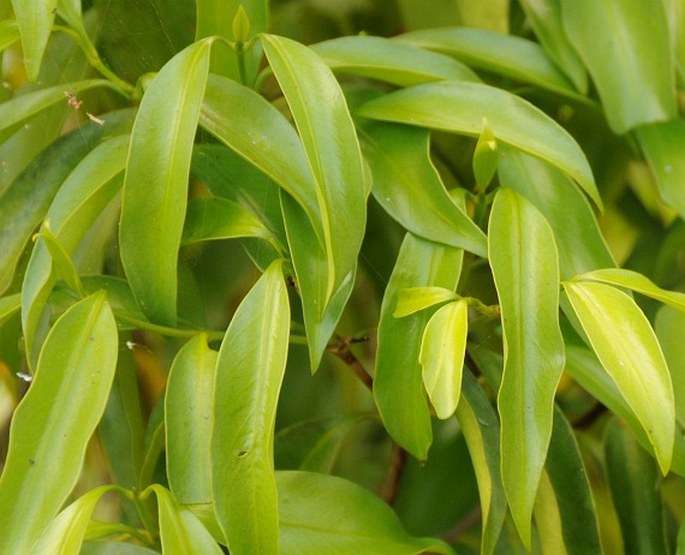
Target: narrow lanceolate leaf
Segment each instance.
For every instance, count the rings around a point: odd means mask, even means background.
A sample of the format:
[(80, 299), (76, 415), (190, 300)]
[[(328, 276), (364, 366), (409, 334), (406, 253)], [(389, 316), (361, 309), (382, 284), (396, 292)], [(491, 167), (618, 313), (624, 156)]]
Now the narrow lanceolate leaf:
[(542, 475), (534, 510), (534, 516), (539, 539), (543, 553), (550, 553), (572, 555), (601, 555), (603, 551), (600, 539), (596, 512), (588, 479), (580, 452), (570, 425), (560, 410), (555, 408), (553, 431), (545, 469)]
[(392, 315), (396, 318), (401, 318), (415, 313), (435, 305), (449, 301), (456, 300), (459, 296), (453, 291), (446, 288), (432, 286), (434, 287), (413, 287), (402, 289), (397, 292), (397, 305)]
[(540, 110), (521, 98), (501, 89), (478, 83), (444, 81), (420, 85), (394, 92), (364, 104), (356, 111), (360, 116), (442, 130), (478, 137), (483, 130), (483, 118), (487, 118), (488, 123), (498, 142), (505, 143), (546, 161), (557, 167), (574, 179), (600, 208), (602, 203), (594, 181), (590, 167), (580, 147), (566, 131)]
[(663, 0), (646, 0), (639, 2), (625, 2), (621, 0), (608, 0), (598, 3), (593, 0), (561, 0), (563, 28), (588, 70), (600, 96), (609, 124), (616, 133), (624, 133), (638, 125), (671, 119), (677, 116), (675, 89), (675, 64), (670, 42), (670, 30)]
[(438, 539), (413, 537), (405, 531), (399, 519), (389, 506), (363, 487), (338, 477), (308, 472), (294, 471), (278, 471), (276, 477), (280, 494), (279, 505), (281, 543), (279, 552), (283, 555), (298, 555), (304, 553), (334, 553), (338, 555), (356, 555), (360, 553), (372, 553), (376, 555), (416, 555), (426, 552), (448, 555), (453, 553), (450, 547)]
[(37, 79), (46, 46), (51, 32), (58, 0), (12, 0), (12, 5), (21, 35), (23, 55), (28, 78), (32, 81)]
[[(326, 301), (330, 299), (355, 266), (364, 233), (366, 217), (366, 195), (361, 154), (357, 136), (341, 89), (331, 71), (312, 50), (292, 40), (271, 35), (262, 35), (262, 43), (267, 57), (295, 120), (314, 180), (317, 203), (323, 226), (323, 237), (328, 266)], [(323, 314), (326, 306), (319, 306), (319, 314)]]
[(384, 295), (378, 331), (378, 346), (374, 377), (374, 398), (384, 425), (394, 440), (419, 460), (425, 460), (432, 441), (431, 421), (423, 384), (419, 355), (421, 340), (424, 328), (432, 313), (426, 310), (401, 318), (395, 318), (393, 314), (397, 305), (399, 291), (411, 287), (437, 286), (454, 291), (459, 278), (463, 254), (462, 250), (427, 241), (407, 234), (400, 250), (396, 264)]
[(671, 466), (675, 428), (675, 413), (674, 398), (670, 374), (654, 332), (645, 316), (632, 299), (620, 290), (602, 283), (586, 282), (564, 282), (564, 288), (574, 310), (598, 358), (641, 423), (653, 447), (662, 471), (665, 475)]
[(681, 218), (685, 218), (685, 197), (682, 193), (682, 183), (685, 176), (685, 161), (681, 155), (685, 146), (685, 118), (676, 118), (669, 121), (641, 126), (634, 131), (655, 180), (662, 199), (677, 211)]
[(80, 473), (87, 444), (105, 408), (116, 365), (117, 353), (117, 334), (116, 323), (103, 293), (97, 293), (72, 306), (54, 325), (41, 352), (36, 373), (29, 391), (15, 411), (11, 427), (8, 456), (0, 481), (0, 496), (13, 510), (0, 513), (0, 551), (8, 553), (27, 553), (67, 499)]
[(189, 169), (195, 133), (209, 68), (211, 39), (207, 39), (193, 44), (178, 54), (164, 66), (145, 93), (133, 128), (126, 170), (119, 239), (122, 262), (133, 291), (144, 312), (153, 320), (168, 325), (174, 325), (176, 321), (177, 287), (177, 259), (185, 214)]
[(500, 303), (504, 341), (504, 371), (498, 397), (498, 407), (501, 419), (502, 480), (514, 521), (524, 544), (530, 545), (532, 510), (552, 431), (554, 394), (564, 366), (564, 345), (559, 326), (558, 314), (559, 294), (559, 268), (554, 236), (548, 223), (532, 204), (511, 190), (503, 188), (498, 193), (493, 204), (489, 227), (489, 257)]
[(419, 357), (423, 372), (423, 381), (431, 403), (435, 409), (438, 418), (445, 419), (453, 416), (460, 398), (463, 366), (468, 328), (468, 309), (465, 299), (448, 304), (436, 311), (428, 322), (425, 328), (420, 348)]
[(473, 156), (472, 165), (474, 176), (478, 187), (480, 191), (486, 191), (497, 169), (498, 163), (498, 147), (496, 139), (492, 131), (486, 118), (483, 119), (483, 129), (477, 141)]
[(477, 481), (482, 512), (483, 530), (481, 538), (481, 555), (491, 555), (495, 550), (506, 515), (506, 496), (501, 482), (500, 461), (500, 423), (483, 389), (470, 372), (464, 372), (463, 379), (462, 397), (457, 408), (456, 415), (469, 451)]
[(287, 357), (290, 317), (288, 296), (280, 262), (276, 261), (270, 266), (241, 303), (230, 324), (221, 347), (217, 364), (214, 398), (215, 408), (211, 448), (213, 494), (217, 518), (232, 553), (237, 555), (259, 553), (278, 554), (278, 498), (274, 476), (273, 451), (273, 439), (276, 408)]
[(81, 549), (93, 511), (97, 503), (104, 494), (112, 491), (112, 486), (100, 486), (83, 495), (59, 513), (52, 521), (30, 553), (30, 555), (70, 555), (74, 553), (80, 553)]
[(401, 86), (408, 86), (438, 80), (455, 80), (480, 81), (475, 73), (467, 66), (447, 56), (427, 51), (381, 37), (363, 36), (351, 36), (337, 38), (310, 46), (324, 61), (332, 69), (337, 72), (363, 76)]
[[(129, 136), (123, 135), (109, 140), (96, 147), (82, 159), (65, 179), (51, 204), (46, 217), (55, 238), (63, 248), (66, 255), (71, 255), (96, 220), (121, 188), (122, 181), (121, 176), (125, 165)], [(42, 240), (36, 243), (30, 258), (22, 286), (22, 322), (29, 362), (32, 366), (37, 358), (40, 340), (36, 336), (41, 318), (50, 294), (59, 274), (56, 270), (55, 260)]]
[(572, 84), (547, 56), (541, 46), (534, 42), (518, 37), (475, 28), (452, 28), (419, 30), (398, 37), (397, 40), (431, 50), (448, 54), (472, 67), (500, 74), (575, 98), (580, 98)]
[(395, 219), (409, 231), (427, 239), (470, 251), (480, 256), (485, 256), (487, 248), (486, 239), (483, 233), (458, 205), (452, 200), (429, 157), (429, 134), (427, 130), (402, 125), (368, 122), (360, 127), (363, 149), (373, 177), (372, 193), (381, 206)]
[(198, 335), (187, 343), (177, 354), (169, 374), (165, 396), (165, 423), (167, 474), (170, 487), (178, 501), (183, 504), (198, 503), (208, 503), (212, 502), (210, 447), (211, 430), (214, 418), (214, 383), (217, 353), (208, 347), (206, 335)]
[(209, 532), (192, 512), (178, 503), (167, 489), (155, 483), (150, 489), (154, 491), (157, 497), (158, 504), (160, 537), (163, 553), (172, 553), (180, 555), (193, 555), (199, 553), (211, 555), (219, 555), (223, 552)]
[(501, 184), (512, 189), (530, 201), (543, 214), (553, 230), (559, 254), (560, 270), (562, 279), (569, 279), (578, 274), (596, 269), (614, 266), (615, 264), (603, 237), (591, 206), (583, 194), (564, 173), (557, 168), (539, 159), (512, 148), (503, 146), (499, 150), (498, 176)]
[(658, 471), (652, 458), (639, 446), (630, 432), (618, 420), (614, 419), (608, 424), (605, 434), (605, 452), (606, 462), (605, 473), (608, 479), (613, 503), (619, 520), (625, 553), (655, 554), (668, 553), (669, 550), (665, 542), (663, 515), (663, 504), (658, 486)]

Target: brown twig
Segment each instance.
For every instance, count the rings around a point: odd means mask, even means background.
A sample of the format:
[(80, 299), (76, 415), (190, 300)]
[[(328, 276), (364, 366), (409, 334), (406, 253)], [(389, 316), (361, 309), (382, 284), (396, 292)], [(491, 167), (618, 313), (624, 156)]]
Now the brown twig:
[(392, 505), (395, 503), (401, 478), (408, 458), (408, 453), (402, 447), (393, 442), (389, 472), (383, 491), (382, 497), (388, 504)]
[(354, 354), (349, 348), (351, 344), (365, 341), (369, 338), (357, 338), (353, 337), (343, 338), (337, 335), (335, 341), (327, 346), (327, 350), (339, 358), (352, 369), (355, 374), (366, 387), (371, 391), (373, 388), (373, 379), (366, 370)]

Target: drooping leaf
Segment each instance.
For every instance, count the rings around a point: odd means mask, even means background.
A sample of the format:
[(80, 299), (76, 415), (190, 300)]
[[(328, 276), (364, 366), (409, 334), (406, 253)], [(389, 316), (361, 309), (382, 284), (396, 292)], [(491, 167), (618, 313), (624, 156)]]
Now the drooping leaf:
[(654, 449), (661, 470), (665, 474), (671, 466), (675, 429), (675, 410), (673, 392), (670, 376), (663, 354), (653, 331), (647, 319), (632, 299), (620, 290), (602, 283), (578, 281), (564, 282), (566, 294), (598, 358), (641, 423)]
[(445, 419), (449, 418), (455, 413), (461, 392), (462, 374), (468, 329), (468, 308), (465, 300), (458, 300), (442, 307), (435, 312), (426, 325), (422, 338), (419, 358), (422, 368), (423, 382), (432, 405), (435, 409), (438, 418)]
[(397, 40), (416, 46), (450, 55), (471, 67), (496, 73), (577, 99), (582, 99), (566, 76), (562, 73), (548, 57), (540, 45), (532, 41), (512, 35), (508, 35), (482, 29), (456, 27), (452, 28), (428, 29), (416, 31), (398, 36)]
[(677, 116), (675, 92), (675, 80), (674, 61), (669, 38), (669, 27), (663, 0), (646, 0), (639, 2), (625, 2), (621, 0), (606, 0), (600, 3), (589, 0), (561, 0), (563, 29), (589, 71), (603, 104), (603, 108), (610, 126), (617, 133), (624, 133), (638, 125), (671, 119)]
[(548, 222), (533, 205), (510, 189), (502, 188), (494, 200), (489, 226), (489, 257), (500, 304), (504, 342), (504, 371), (498, 395), (498, 408), (501, 420), (502, 479), (514, 521), (524, 544), (529, 546), (531, 539), (531, 514), (552, 431), (554, 395), (564, 366), (564, 344), (559, 327), (558, 311), (559, 299), (559, 266), (554, 237)]
[(58, 0), (12, 0), (12, 6), (20, 30), (24, 60), (28, 78), (33, 81), (37, 78), (49, 37), (51, 32)]
[(310, 46), (332, 70), (371, 78), (401, 86), (410, 86), (425, 82), (448, 79), (455, 80), (480, 81), (475, 73), (468, 67), (447, 56), (430, 52), (381, 37), (363, 36), (349, 36), (336, 38)]
[(80, 278), (72, 260), (60, 242), (52, 233), (47, 221), (42, 227), (40, 232), (34, 236), (35, 240), (42, 245), (47, 250), (52, 262), (56, 277), (63, 279), (66, 285), (81, 296), (83, 296), (83, 291)]
[(58, 319), (46, 340), (31, 387), (15, 411), (10, 432), (9, 451), (0, 482), (0, 497), (13, 508), (0, 514), (0, 544), (6, 553), (26, 553), (46, 528), (66, 500), (78, 478), (88, 442), (104, 410), (116, 367), (117, 351), (117, 336), (116, 323), (103, 293), (97, 293), (74, 305)]
[(187, 343), (178, 353), (170, 370), (165, 396), (165, 412), (166, 454), (167, 472), (170, 488), (179, 502), (184, 504), (195, 503), (210, 503), (212, 499), (210, 447), (211, 431), (214, 419), (214, 383), (217, 353), (208, 347), (206, 335), (198, 335)]
[(273, 440), (276, 408), (287, 357), (290, 321), (289, 303), (281, 264), (278, 260), (270, 266), (240, 304), (230, 324), (221, 347), (217, 363), (214, 397), (215, 408), (211, 447), (213, 496), (217, 518), (232, 553), (236, 555), (258, 553), (278, 553), (278, 504), (273, 462)]
[(668, 553), (669, 549), (665, 543), (664, 526), (662, 515), (662, 503), (657, 485), (658, 479), (658, 471), (653, 459), (640, 447), (626, 428), (617, 419), (612, 419), (607, 426), (605, 437), (606, 473), (611, 491), (613, 503), (618, 515), (624, 547), (626, 553)]
[(677, 311), (669, 307), (663, 307), (657, 312), (654, 327), (670, 372), (675, 401), (676, 415), (681, 426), (685, 427), (685, 343), (682, 339), (681, 331), (685, 328), (685, 314), (681, 311)]
[(177, 259), (186, 207), (187, 187), (191, 156), (195, 133), (209, 68), (211, 38), (193, 44), (172, 58), (154, 79), (145, 93), (134, 124), (126, 168), (119, 239), (122, 263), (134, 294), (144, 312), (153, 320), (166, 325), (174, 325), (176, 321), (177, 289)]
[(421, 239), (407, 233), (402, 245), (391, 277), (384, 294), (378, 330), (378, 343), (374, 377), (374, 398), (384, 425), (391, 437), (406, 450), (420, 460), (425, 460), (432, 440), (431, 422), (423, 385), (419, 357), (420, 343), (424, 327), (431, 315), (431, 311), (424, 311), (399, 319), (393, 316), (397, 303), (399, 291), (411, 287), (437, 286), (451, 290), (455, 288), (460, 275), (463, 251)]
[(485, 257), (487, 246), (484, 234), (456, 203), (450, 197), (429, 157), (429, 135), (427, 130), (401, 125), (382, 123), (368, 123), (359, 127), (366, 160), (370, 167), (373, 179), (372, 193), (382, 207), (408, 230), (421, 237), (471, 251)]
[(464, 372), (461, 399), (457, 407), (456, 414), (469, 451), (477, 481), (481, 505), (483, 528), (481, 543), (481, 555), (491, 555), (495, 550), (506, 515), (506, 498), (501, 479), (500, 462), (500, 423), (483, 389), (470, 372)]
[(281, 540), (279, 553), (283, 555), (295, 555), (303, 553), (334, 553), (338, 555), (355, 555), (359, 553), (373, 553), (377, 555), (413, 555), (428, 552), (447, 554), (453, 553), (449, 546), (438, 539), (413, 537), (405, 531), (398, 517), (385, 503), (361, 486), (337, 477), (301, 471), (277, 471), (276, 478), (280, 494), (279, 499), (280, 532)]
[(503, 90), (478, 83), (444, 81), (420, 85), (394, 92), (364, 104), (356, 111), (361, 116), (448, 131), (477, 137), (481, 134), (483, 118), (487, 120), (497, 141), (506, 144), (551, 163), (572, 177), (600, 208), (602, 203), (585, 156), (578, 145), (565, 130), (538, 109), (524, 100)]
[(402, 289), (397, 292), (397, 305), (392, 315), (396, 318), (401, 318), (415, 313), (426, 308), (449, 301), (455, 300), (459, 297), (454, 291), (441, 287), (413, 287)]
[(269, 62), (289, 106), (298, 129), (314, 181), (318, 210), (322, 219), (324, 245), (328, 267), (326, 293), (326, 305), (319, 306), (319, 316), (323, 315), (326, 306), (355, 266), (363, 237), (366, 219), (366, 190), (360, 149), (352, 120), (341, 89), (331, 71), (312, 50), (292, 40), (272, 35), (262, 35), (262, 44)]
[(563, 279), (569, 279), (577, 274), (601, 268), (612, 267), (615, 263), (600, 230), (592, 209), (584, 195), (575, 187), (570, 179), (559, 170), (546, 162), (512, 148), (501, 146), (499, 159), (498, 172), (500, 183), (509, 188), (513, 189), (532, 203), (542, 213), (553, 230), (559, 253), (560, 272)]
[(543, 552), (558, 553), (565, 553), (569, 555), (600, 555), (602, 552), (596, 512), (588, 479), (581, 455), (570, 425), (560, 410), (556, 407), (554, 415), (554, 425), (548, 454), (537, 495), (534, 511), (535, 522)]

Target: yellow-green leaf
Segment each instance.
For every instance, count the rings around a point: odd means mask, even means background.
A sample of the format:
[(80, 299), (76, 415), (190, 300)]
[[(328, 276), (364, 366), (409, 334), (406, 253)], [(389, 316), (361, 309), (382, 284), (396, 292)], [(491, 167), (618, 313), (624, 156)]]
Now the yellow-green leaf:
[(29, 79), (33, 81), (37, 79), (46, 46), (51, 32), (58, 0), (12, 0), (12, 5), (21, 35), (22, 48), (24, 55), (24, 62)]
[(451, 290), (443, 287), (429, 286), (424, 287), (410, 287), (402, 289), (397, 292), (397, 304), (392, 316), (399, 318), (413, 314), (424, 309), (438, 304), (457, 299), (458, 295)]

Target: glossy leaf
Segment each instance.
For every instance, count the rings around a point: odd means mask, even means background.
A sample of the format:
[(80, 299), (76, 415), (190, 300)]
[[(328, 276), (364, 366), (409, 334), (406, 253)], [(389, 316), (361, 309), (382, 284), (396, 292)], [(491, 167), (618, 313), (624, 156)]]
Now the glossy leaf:
[(98, 486), (80, 497), (59, 513), (52, 521), (37, 543), (30, 552), (31, 555), (69, 555), (80, 552), (94, 508), (104, 493), (112, 491), (112, 486)]
[(360, 130), (366, 160), (370, 167), (373, 179), (372, 193), (381, 206), (395, 219), (411, 232), (427, 239), (471, 251), (484, 257), (487, 249), (485, 235), (451, 198), (429, 156), (429, 135), (427, 130), (392, 124), (375, 123), (363, 125)]
[(613, 267), (615, 263), (603, 237), (592, 209), (584, 195), (575, 187), (570, 179), (554, 166), (524, 153), (508, 147), (500, 147), (498, 174), (501, 184), (514, 190), (532, 203), (542, 213), (553, 230), (559, 254), (560, 271), (563, 279), (569, 279), (577, 274), (601, 268)]
[(178, 503), (167, 489), (159, 485), (154, 485), (150, 488), (156, 493), (158, 504), (160, 538), (163, 552), (181, 555), (193, 555), (199, 553), (211, 555), (219, 555), (223, 552), (209, 532), (192, 512)]
[(280, 471), (275, 474), (280, 494), (279, 505), (281, 542), (279, 552), (283, 555), (295, 555), (308, 552), (331, 553), (338, 555), (355, 555), (359, 553), (373, 553), (377, 555), (412, 555), (427, 552), (446, 554), (454, 553), (447, 544), (435, 539), (413, 537), (405, 531), (399, 519), (385, 503), (361, 486), (337, 477), (299, 471)]
[(679, 424), (685, 428), (685, 343), (682, 339), (681, 331), (685, 328), (685, 314), (681, 311), (677, 311), (669, 307), (663, 307), (657, 312), (654, 327), (670, 372), (674, 394), (676, 413)]
[(661, 198), (678, 212), (681, 218), (685, 218), (685, 198), (682, 193), (682, 181), (685, 174), (685, 162), (681, 155), (685, 146), (685, 120), (681, 118), (676, 118), (669, 121), (641, 126), (634, 131), (656, 182)]
[(38, 2), (30, 0), (12, 0), (12, 5), (21, 35), (22, 47), (24, 54), (24, 62), (29, 80), (36, 80), (47, 44), (51, 32), (58, 0), (42, 0)]
[(454, 413), (460, 398), (463, 366), (468, 328), (468, 308), (465, 300), (460, 300), (455, 302), (447, 304), (436, 311), (426, 325), (421, 343), (419, 358), (423, 372), (423, 382), (432, 405), (435, 409), (438, 418), (445, 419), (450, 418)]
[(663, 354), (649, 322), (632, 299), (618, 289), (601, 283), (587, 282), (564, 282), (564, 288), (574, 310), (598, 358), (641, 423), (654, 449), (661, 470), (665, 474), (671, 466), (675, 428), (675, 411), (672, 384)]
[(486, 191), (497, 169), (498, 157), (498, 147), (496, 139), (486, 119), (484, 118), (483, 125), (483, 129), (479, 137), (474, 151), (472, 164), (474, 176), (478, 187), (480, 191)]
[(658, 471), (653, 459), (640, 447), (625, 427), (614, 418), (607, 426), (605, 438), (606, 473), (611, 491), (613, 502), (617, 512), (626, 553), (655, 554), (667, 553), (669, 549), (665, 543), (661, 500), (658, 489), (655, 485), (658, 481)]
[(288, 351), (290, 319), (289, 302), (280, 262), (275, 262), (267, 270), (243, 300), (230, 323), (220, 350), (216, 370), (214, 427), (211, 440), (212, 477), (215, 511), (231, 552), (237, 554), (274, 553), (278, 552), (278, 505), (273, 463), (273, 440), (276, 409)]
[(151, 83), (143, 98), (133, 129), (126, 168), (119, 239), (122, 263), (134, 294), (144, 312), (153, 320), (170, 326), (176, 323), (177, 287), (177, 259), (186, 207), (187, 186), (193, 142), (208, 73), (211, 41), (207, 39), (188, 47), (169, 61)]
[(588, 89), (588, 78), (586, 69), (564, 31), (562, 21), (561, 4), (560, 0), (521, 0), (520, 3), (527, 17), (528, 22), (534, 31), (537, 38), (542, 45), (546, 53), (573, 83), (576, 89), (582, 94), (586, 94)]
[(105, 408), (115, 369), (117, 356), (117, 331), (114, 319), (104, 294), (97, 293), (74, 305), (56, 322), (45, 343), (31, 387), (15, 411), (10, 432), (9, 451), (0, 482), (0, 497), (12, 505), (13, 511), (4, 511), (0, 516), (0, 545), (6, 553), (26, 553), (50, 523), (70, 494), (79, 475), (87, 444)]
[(563, 29), (587, 68), (602, 101), (605, 114), (612, 129), (617, 133), (624, 133), (638, 125), (671, 119), (677, 115), (675, 92), (674, 62), (669, 39), (669, 28), (663, 0), (645, 0), (641, 2), (625, 2), (621, 0), (606, 0), (598, 4), (592, 0), (561, 0)]
[(397, 305), (392, 315), (396, 318), (401, 318), (415, 313), (435, 305), (458, 299), (458, 295), (451, 290), (446, 288), (445, 287), (413, 287), (402, 289), (397, 292)]
[[(330, 70), (316, 54), (306, 47), (294, 41), (272, 35), (262, 35), (262, 42), (267, 58), (290, 108), (301, 138), (314, 181), (318, 208), (322, 220), (324, 245), (328, 267), (326, 291), (326, 301), (330, 300), (356, 265), (356, 259), (361, 246), (366, 218), (366, 195), (361, 154), (356, 134), (342, 91)], [(326, 306), (318, 306), (321, 317)], [(327, 98), (325, 103), (320, 102), (320, 98)]]
[[(0, 195), (0, 291), (4, 291), (9, 285), (18, 261), (35, 228), (44, 217), (56, 193), (66, 178), (90, 150), (106, 135), (116, 136), (125, 132), (130, 127), (132, 111), (127, 110), (110, 114), (106, 125), (102, 126), (90, 122), (55, 141), (37, 157), (30, 164)], [(53, 229), (57, 226), (53, 217)]]
[[(129, 139), (128, 134), (108, 140), (96, 147), (82, 159), (64, 180), (51, 205), (46, 216), (53, 234), (64, 250), (66, 255), (71, 255), (93, 224), (120, 189), (122, 184), (121, 175), (124, 168)], [(53, 258), (43, 242), (38, 240), (32, 252), (22, 286), (22, 322), (29, 360), (33, 364), (37, 356), (37, 334), (44, 309), (51, 291), (59, 276)]]
[(350, 36), (338, 38), (315, 44), (311, 47), (332, 70), (371, 78), (401, 86), (409, 86), (437, 80), (455, 80), (480, 81), (471, 69), (449, 57), (430, 52), (381, 37), (363, 36)]
[[(356, 267), (345, 279), (330, 301), (327, 303), (327, 280), (328, 264), (326, 255), (303, 211), (292, 198), (281, 193), (281, 202), (291, 256), (301, 297), (311, 370), (314, 374), (318, 368), (327, 345), (334, 332), (353, 289), (356, 276)], [(321, 312), (321, 306), (325, 306), (323, 316)]]
[(56, 276), (64, 280), (66, 285), (81, 296), (83, 291), (79, 275), (69, 255), (56, 237), (52, 233), (48, 225), (45, 222), (40, 232), (34, 236), (34, 239), (44, 245), (50, 256), (55, 270)]
[(399, 36), (397, 40), (423, 48), (447, 54), (474, 68), (496, 73), (574, 98), (582, 98), (576, 93), (572, 84), (547, 56), (542, 47), (535, 42), (511, 35), (502, 34), (482, 29), (457, 27), (451, 28), (428, 29), (416, 31)]
[(481, 544), (481, 555), (489, 555), (494, 552), (506, 515), (506, 496), (502, 485), (500, 467), (500, 426), (498, 418), (481, 386), (470, 372), (464, 372), (463, 379), (462, 395), (456, 411), (456, 416), (467, 444), (477, 481), (481, 506), (483, 525)]
[[(477, 83), (449, 81), (424, 84), (394, 92), (364, 104), (356, 113), (366, 117), (464, 134), (476, 137), (481, 134), (483, 118), (487, 119), (497, 140), (553, 164), (573, 178), (600, 208), (601, 201), (593, 179), (591, 170), (583, 152), (567, 132), (542, 112), (524, 100), (500, 89)], [(441, 106), (437, 112), (434, 106)]]
[(432, 440), (430, 416), (426, 401), (419, 358), (420, 342), (424, 328), (431, 315), (430, 311), (424, 311), (399, 319), (393, 316), (397, 303), (399, 291), (411, 287), (437, 286), (451, 290), (455, 288), (460, 275), (463, 251), (421, 239), (407, 233), (402, 245), (391, 277), (384, 294), (378, 331), (378, 343), (374, 377), (374, 398), (385, 428), (394, 440), (419, 460), (425, 460)]
[(543, 552), (577, 555), (601, 554), (602, 552), (596, 512), (588, 478), (572, 428), (560, 410), (555, 408), (553, 431), (550, 446), (537, 497), (534, 512), (535, 522)]
[(165, 396), (166, 465), (170, 488), (179, 502), (184, 504), (199, 503), (210, 503), (212, 499), (210, 445), (211, 432), (214, 420), (214, 383), (217, 353), (208, 347), (206, 335), (198, 335), (189, 341), (177, 354), (170, 370)]
[(514, 191), (504, 188), (498, 192), (493, 204), (489, 227), (489, 258), (500, 303), (504, 341), (504, 371), (498, 395), (498, 406), (501, 422), (502, 479), (514, 521), (524, 544), (529, 546), (531, 539), (531, 514), (552, 431), (554, 395), (564, 366), (564, 344), (559, 327), (558, 311), (559, 299), (559, 268), (554, 236), (548, 223), (535, 207)]

